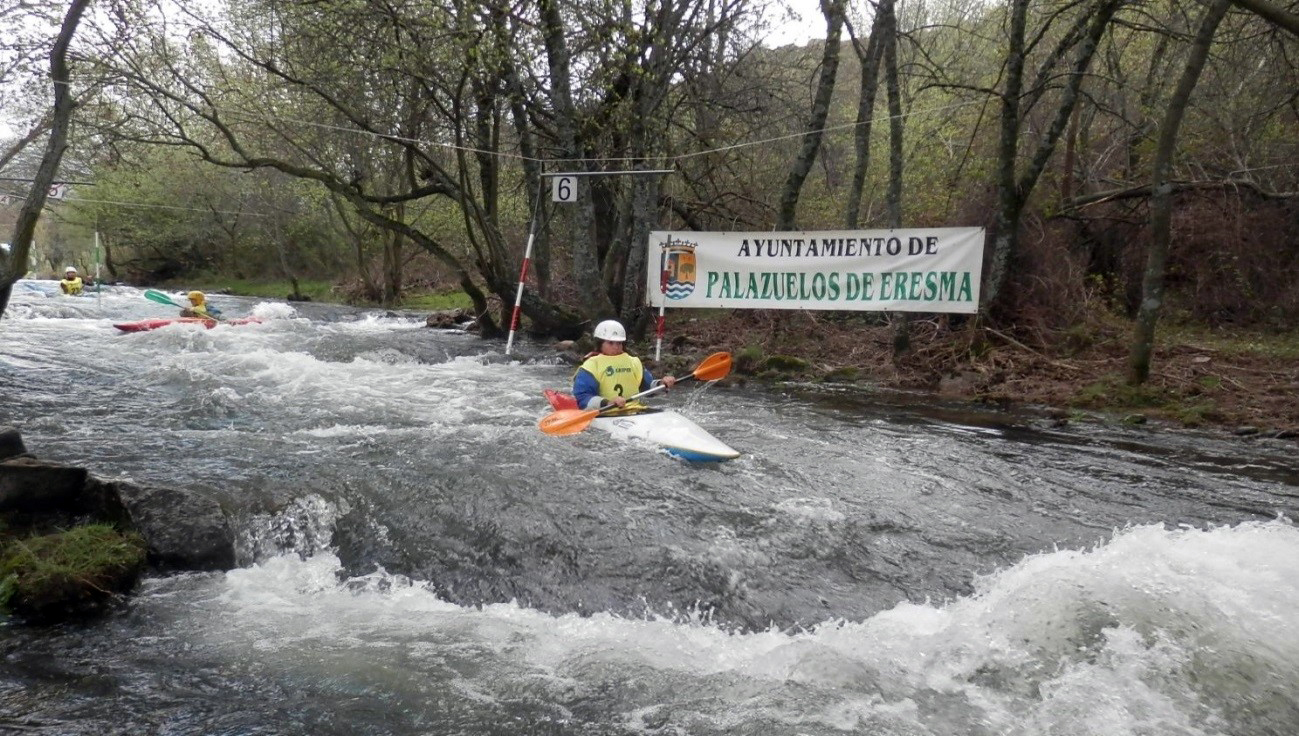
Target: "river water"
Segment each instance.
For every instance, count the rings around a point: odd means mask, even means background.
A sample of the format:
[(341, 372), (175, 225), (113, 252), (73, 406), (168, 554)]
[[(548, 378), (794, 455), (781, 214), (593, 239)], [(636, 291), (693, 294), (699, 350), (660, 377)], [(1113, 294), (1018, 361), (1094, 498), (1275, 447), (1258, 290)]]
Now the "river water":
[(566, 386), (572, 371), (546, 346), (524, 342), (508, 360), (500, 342), (425, 329), (419, 315), (215, 296), (227, 316), (258, 315), (263, 324), (119, 333), (112, 323), (169, 314), (132, 287), (111, 287), (97, 297), (63, 298), (52, 281), (22, 281), (0, 326), (0, 423), (19, 426), (30, 451), (44, 459), (85, 466), (100, 477), (196, 489), (220, 500), (238, 529), (240, 566), (231, 572), (150, 577), (122, 608), (101, 622), (45, 630), (6, 626), (0, 643), (0, 732), (59, 734), (977, 734), (1285, 735), (1299, 732), (1299, 612), (1299, 465), (1294, 441), (1081, 423), (1054, 428), (1030, 415), (975, 411), (905, 394), (820, 387), (754, 388), (684, 387), (662, 398), (744, 454), (730, 463), (698, 467), (596, 431), (557, 439), (539, 433), (543, 388)]

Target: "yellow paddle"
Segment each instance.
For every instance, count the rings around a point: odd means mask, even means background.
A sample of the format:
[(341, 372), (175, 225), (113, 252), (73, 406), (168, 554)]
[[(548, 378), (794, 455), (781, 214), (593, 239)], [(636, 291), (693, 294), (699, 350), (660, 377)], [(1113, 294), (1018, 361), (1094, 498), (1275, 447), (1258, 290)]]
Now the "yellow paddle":
[[(600, 409), (566, 409), (553, 412), (539, 420), (538, 427), (543, 433), (553, 436), (563, 436), (579, 433), (588, 427), (593, 419), (618, 407), (611, 406)], [(728, 352), (717, 352), (705, 358), (690, 375), (678, 379), (677, 384), (692, 379), (703, 381), (716, 381), (726, 376), (730, 372), (732, 359)], [(628, 401), (640, 398), (664, 389), (664, 385), (657, 385), (645, 391), (629, 397)]]

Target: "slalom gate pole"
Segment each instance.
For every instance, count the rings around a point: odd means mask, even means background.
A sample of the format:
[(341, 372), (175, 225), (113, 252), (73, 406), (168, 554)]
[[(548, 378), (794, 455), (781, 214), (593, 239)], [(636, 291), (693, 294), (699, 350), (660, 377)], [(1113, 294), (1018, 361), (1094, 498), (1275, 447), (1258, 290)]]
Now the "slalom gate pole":
[(97, 300), (102, 302), (101, 261), (100, 238), (97, 228), (94, 235), (95, 271), (95, 284)]
[(533, 245), (535, 231), (530, 230), (523, 261), (512, 314), (510, 328), (505, 352), (507, 356), (511, 353), (514, 337), (520, 321), (521, 303)]
[(538, 187), (535, 202), (535, 206), (531, 221), (514, 305), (505, 353), (508, 357), (511, 352), (514, 339), (520, 321), (522, 296), (524, 291), (526, 278), (529, 267), (537, 225), (541, 215), (545, 175), (544, 168), (538, 172)]
[(656, 336), (655, 361), (658, 362), (661, 357), (661, 347), (663, 338), (665, 331), (665, 318), (666, 292), (668, 277), (668, 273), (666, 269), (661, 272), (660, 285), (661, 299), (656, 328)]

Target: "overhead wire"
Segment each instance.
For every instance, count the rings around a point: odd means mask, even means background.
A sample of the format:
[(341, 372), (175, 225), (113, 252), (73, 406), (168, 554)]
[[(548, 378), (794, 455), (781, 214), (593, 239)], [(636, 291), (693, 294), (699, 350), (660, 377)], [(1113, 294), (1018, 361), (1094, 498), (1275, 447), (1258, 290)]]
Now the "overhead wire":
[[(483, 149), (451, 143), (378, 132), (357, 127), (324, 123), (274, 115), (265, 115), (262, 119), (271, 119), (294, 124), (343, 132), (356, 133), (406, 143), (434, 146), (452, 150), (544, 164), (556, 160), (525, 156), (520, 154)], [(864, 125), (890, 120), (895, 116), (885, 115), (862, 121), (857, 121), (749, 141), (697, 151), (658, 158), (661, 162), (668, 163), (755, 146), (759, 146), (802, 137), (812, 133), (826, 133), (855, 128)], [(621, 163), (643, 161), (646, 157), (591, 157), (571, 159), (558, 159), (566, 163)], [(904, 119), (915, 116), (934, 114), (974, 104), (979, 101), (967, 101), (907, 112), (897, 117)], [(251, 122), (261, 122), (257, 118), (239, 115), (239, 118)]]

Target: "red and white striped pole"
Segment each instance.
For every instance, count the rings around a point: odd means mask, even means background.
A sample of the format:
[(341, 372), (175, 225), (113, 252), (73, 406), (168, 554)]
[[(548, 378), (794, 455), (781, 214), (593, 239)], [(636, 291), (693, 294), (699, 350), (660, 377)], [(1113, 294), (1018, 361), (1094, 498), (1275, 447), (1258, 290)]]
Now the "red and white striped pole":
[(530, 261), (534, 237), (534, 231), (530, 230), (527, 242), (514, 304), (505, 354), (510, 354), (514, 337), (520, 321), (521, 301)]

